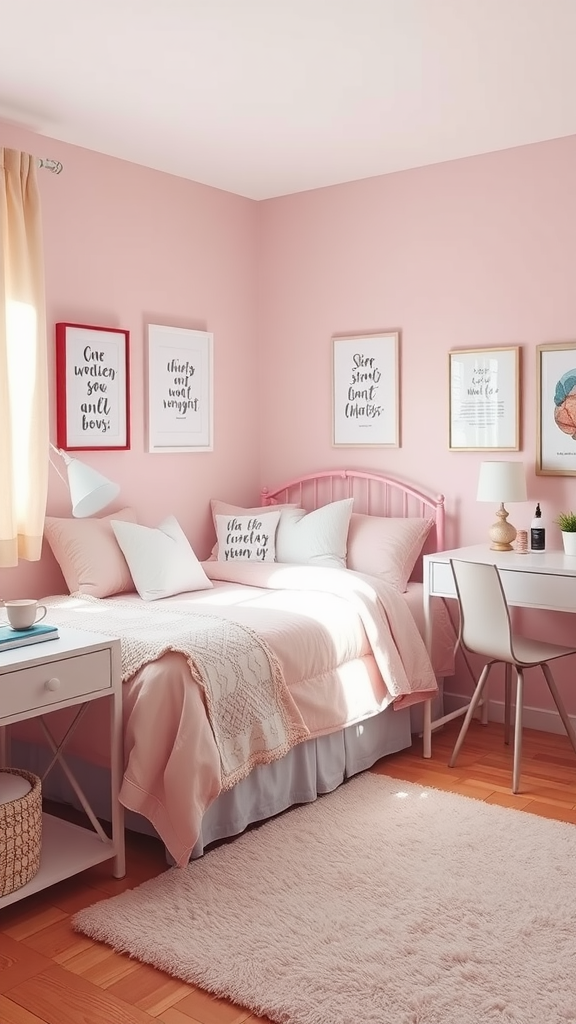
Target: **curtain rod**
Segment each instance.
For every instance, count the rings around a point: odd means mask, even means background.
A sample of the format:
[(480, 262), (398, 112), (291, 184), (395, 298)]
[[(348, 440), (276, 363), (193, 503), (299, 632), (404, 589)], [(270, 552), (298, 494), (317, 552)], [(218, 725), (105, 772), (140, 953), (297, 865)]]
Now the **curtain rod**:
[(38, 166), (49, 170), (53, 173), (58, 175), (62, 172), (63, 168), (63, 164), (59, 161), (48, 159), (38, 158)]

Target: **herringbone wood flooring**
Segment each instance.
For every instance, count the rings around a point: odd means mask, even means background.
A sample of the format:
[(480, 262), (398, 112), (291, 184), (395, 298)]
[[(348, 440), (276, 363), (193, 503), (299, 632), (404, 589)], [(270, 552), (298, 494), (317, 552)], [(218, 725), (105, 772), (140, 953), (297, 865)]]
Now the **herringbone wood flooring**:
[[(111, 878), (105, 864), (0, 911), (0, 1024), (149, 1024), (153, 1021), (171, 1024), (239, 1024), (244, 1021), (266, 1023), (266, 1019), (253, 1017), (247, 1011), (176, 980), (75, 933), (70, 926), (70, 917), (77, 909), (136, 884), (166, 869), (163, 850), (158, 841), (128, 834), (128, 877), (120, 882)], [(486, 801), (576, 823), (576, 757), (566, 737), (526, 730), (524, 736), (522, 791), (518, 796), (511, 795), (511, 750), (503, 746), (502, 726), (472, 724), (455, 770), (446, 766), (460, 723), (452, 723), (433, 736), (433, 758), (423, 761), (419, 741), (409, 750), (382, 760), (373, 770), (397, 778), (430, 785)]]

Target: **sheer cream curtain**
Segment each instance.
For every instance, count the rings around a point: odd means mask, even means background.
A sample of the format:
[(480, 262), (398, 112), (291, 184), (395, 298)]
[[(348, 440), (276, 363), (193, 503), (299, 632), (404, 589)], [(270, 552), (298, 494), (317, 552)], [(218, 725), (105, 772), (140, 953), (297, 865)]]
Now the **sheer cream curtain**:
[(40, 559), (47, 492), (49, 456), (48, 384), (43, 249), (36, 159), (28, 154), (0, 147), (0, 567), (16, 566), (19, 558), (34, 560)]

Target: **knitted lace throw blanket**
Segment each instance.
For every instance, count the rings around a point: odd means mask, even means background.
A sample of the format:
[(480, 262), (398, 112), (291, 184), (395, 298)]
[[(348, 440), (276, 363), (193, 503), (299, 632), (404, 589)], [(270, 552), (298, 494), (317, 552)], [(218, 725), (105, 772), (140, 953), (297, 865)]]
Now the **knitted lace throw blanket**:
[(129, 602), (115, 601), (112, 606), (104, 600), (84, 595), (45, 599), (51, 622), (58, 626), (77, 628), (121, 638), (122, 682), (131, 678), (139, 669), (171, 650), (186, 656), (193, 681), (202, 688), (209, 720), (221, 761), (222, 789), (229, 789), (247, 775), (257, 765), (277, 760), (310, 734), (289, 691), (277, 658), (265, 641), (249, 628), (224, 618)]

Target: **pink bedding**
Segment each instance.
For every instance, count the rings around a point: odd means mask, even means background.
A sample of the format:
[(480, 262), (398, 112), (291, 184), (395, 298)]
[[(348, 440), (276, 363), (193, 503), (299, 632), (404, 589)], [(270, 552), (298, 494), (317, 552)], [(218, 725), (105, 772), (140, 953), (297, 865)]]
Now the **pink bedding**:
[[(324, 735), (377, 713), (390, 704), (400, 707), (436, 694), (436, 679), (410, 606), (411, 598), (372, 578), (345, 571), (270, 564), (206, 562), (203, 567), (215, 582), (213, 589), (159, 601), (158, 607), (230, 618), (258, 632), (279, 661), (287, 687), (306, 729), (299, 738)], [(201, 686), (194, 683), (186, 655), (174, 650), (140, 668), (124, 685), (125, 769), (121, 798), (125, 806), (149, 818), (178, 865), (186, 863), (197, 838), (204, 811), (223, 789), (221, 763)], [(77, 626), (94, 629), (94, 619), (80, 598), (49, 599), (51, 620), (57, 622), (62, 614), (70, 624), (70, 609), (74, 606)], [(137, 596), (124, 594), (100, 603), (116, 613), (121, 636), (121, 606), (141, 603)]]

